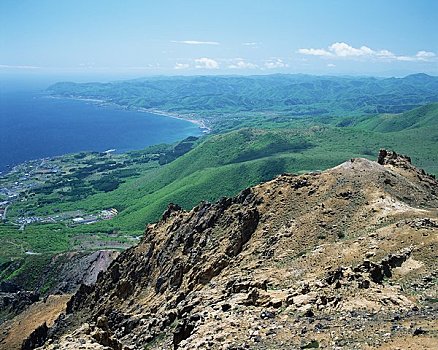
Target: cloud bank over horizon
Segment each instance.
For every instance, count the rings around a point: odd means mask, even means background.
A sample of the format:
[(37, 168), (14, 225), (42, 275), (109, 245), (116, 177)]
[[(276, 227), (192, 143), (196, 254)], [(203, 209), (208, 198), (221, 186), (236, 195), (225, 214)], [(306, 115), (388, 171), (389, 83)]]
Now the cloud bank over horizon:
[(297, 50), (297, 53), (304, 55), (321, 57), (324, 58), (366, 58), (386, 60), (407, 61), (413, 62), (416, 61), (422, 61), (426, 62), (434, 60), (437, 56), (434, 52), (422, 50), (418, 51), (415, 55), (411, 56), (405, 55), (397, 55), (387, 49), (377, 50), (372, 49), (365, 45), (358, 48), (356, 48), (344, 42), (335, 42), (326, 48), (301, 48)]

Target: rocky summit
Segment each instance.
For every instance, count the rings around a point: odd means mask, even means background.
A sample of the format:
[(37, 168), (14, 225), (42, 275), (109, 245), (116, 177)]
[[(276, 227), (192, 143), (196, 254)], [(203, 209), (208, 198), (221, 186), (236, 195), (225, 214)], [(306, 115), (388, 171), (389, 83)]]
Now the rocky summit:
[[(435, 178), (414, 167), (408, 157), (381, 150), (377, 162), (361, 158), (353, 159), (326, 171), (301, 175), (283, 174), (273, 180), (245, 190), (233, 198), (224, 198), (215, 203), (202, 203), (189, 211), (182, 210), (178, 205), (170, 204), (160, 222), (148, 226), (141, 242), (118, 256), (105, 272), (100, 273), (95, 284), (82, 286), (68, 301), (64, 312), (49, 326), (45, 323), (36, 329), (23, 343), (22, 349), (219, 349), (237, 350), (242, 349), (436, 349), (438, 344), (437, 298), (438, 284), (438, 183)], [(46, 309), (54, 303), (46, 302)]]

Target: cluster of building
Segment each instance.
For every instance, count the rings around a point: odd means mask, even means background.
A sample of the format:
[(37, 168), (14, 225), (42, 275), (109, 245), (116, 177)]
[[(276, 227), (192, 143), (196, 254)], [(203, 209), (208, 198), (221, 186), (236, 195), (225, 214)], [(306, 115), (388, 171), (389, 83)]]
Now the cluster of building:
[(106, 209), (96, 214), (82, 215), (76, 213), (73, 217), (72, 213), (63, 213), (53, 216), (41, 217), (37, 216), (19, 217), (14, 223), (21, 225), (22, 229), (27, 225), (34, 223), (48, 223), (65, 222), (70, 223), (74, 225), (89, 224), (95, 223), (104, 220), (109, 220), (116, 216), (118, 213), (117, 209), (113, 208), (109, 208), (111, 209)]
[(101, 219), (105, 220), (109, 220), (116, 216), (118, 214), (118, 210), (114, 208), (109, 208), (111, 209), (106, 209), (101, 211), (100, 215)]
[(118, 213), (117, 209), (113, 208), (109, 208), (111, 209), (106, 209), (95, 215), (79, 216), (72, 219), (72, 223), (77, 225), (80, 224), (90, 224), (103, 220), (109, 220), (115, 217)]
[[(8, 207), (21, 198), (20, 196), (27, 191), (40, 186), (51, 176), (60, 173), (60, 168), (55, 164), (48, 163), (48, 159), (44, 159), (40, 160), (35, 160), (26, 162), (16, 166), (8, 173), (1, 177), (2, 183), (2, 187), (0, 187), (0, 198), (6, 199), (0, 203), (0, 220), (6, 220), (6, 213)], [(56, 220), (50, 217), (45, 218), (34, 216), (27, 217), (20, 217), (14, 222), (20, 224), (23, 229), (25, 225), (40, 222), (56, 222)]]
[(34, 223), (52, 223), (56, 221), (51, 218), (46, 218), (35, 216), (31, 216), (27, 217), (19, 217), (16, 221), (16, 223), (22, 225), (26, 225)]
[[(19, 198), (20, 194), (28, 190), (39, 186), (47, 180), (48, 176), (59, 173), (60, 171), (58, 166), (53, 164), (47, 163), (44, 159), (40, 161), (32, 161), (24, 163), (14, 167), (12, 171), (1, 179), (8, 182), (4, 182), (3, 187), (0, 187), (0, 197), (6, 198), (11, 203)], [(19, 181), (12, 180), (8, 181), (8, 175), (12, 176)]]

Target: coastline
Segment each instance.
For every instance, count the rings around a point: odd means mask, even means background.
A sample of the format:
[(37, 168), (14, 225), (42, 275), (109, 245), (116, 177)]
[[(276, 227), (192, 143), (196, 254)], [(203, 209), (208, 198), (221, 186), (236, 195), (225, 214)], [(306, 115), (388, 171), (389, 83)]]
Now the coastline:
[[(153, 109), (128, 107), (100, 99), (85, 98), (79, 97), (73, 97), (52, 95), (45, 93), (37, 97), (40, 98), (76, 100), (96, 105), (98, 107), (103, 107), (116, 108), (122, 110), (132, 111), (137, 112), (148, 113), (153, 116), (154, 115), (183, 120), (191, 123), (197, 126), (201, 132), (205, 135), (211, 132), (211, 128), (205, 125), (205, 121), (201, 119), (196, 119), (174, 113)], [(0, 177), (5, 176), (14, 171), (14, 168), (18, 167), (29, 162), (37, 162), (50, 159), (62, 157), (68, 154), (73, 154), (70, 152), (47, 156), (32, 158), (17, 162), (11, 162), (0, 167)]]
[(205, 120), (201, 119), (194, 119), (183, 115), (165, 111), (153, 108), (135, 107), (129, 107), (118, 104), (117, 103), (101, 99), (81, 97), (67, 96), (60, 96), (47, 94), (49, 95), (44, 96), (48, 98), (63, 99), (68, 99), (80, 101), (93, 103), (97, 105), (109, 106), (113, 106), (118, 108), (140, 112), (148, 113), (171, 118), (187, 121), (198, 126), (204, 134), (208, 134), (212, 132), (211, 128), (207, 126)]
[(155, 109), (149, 109), (140, 107), (133, 109), (140, 112), (144, 112), (148, 113), (167, 117), (177, 119), (184, 120), (199, 126), (199, 128), (203, 130), (204, 133), (209, 133), (212, 131), (210, 127), (208, 127), (203, 119), (196, 119), (188, 118), (182, 115)]

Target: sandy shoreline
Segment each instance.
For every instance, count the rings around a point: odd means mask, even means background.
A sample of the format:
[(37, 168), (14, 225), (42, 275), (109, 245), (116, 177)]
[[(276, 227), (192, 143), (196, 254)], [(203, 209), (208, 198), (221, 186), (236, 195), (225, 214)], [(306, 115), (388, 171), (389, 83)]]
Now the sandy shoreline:
[(198, 125), (201, 130), (202, 128), (204, 133), (210, 133), (211, 129), (210, 128), (206, 126), (205, 121), (201, 119), (193, 119), (177, 114), (169, 112), (154, 109), (150, 109), (139, 107), (140, 108), (135, 108), (136, 111), (149, 113), (158, 115), (187, 121), (192, 123)]

